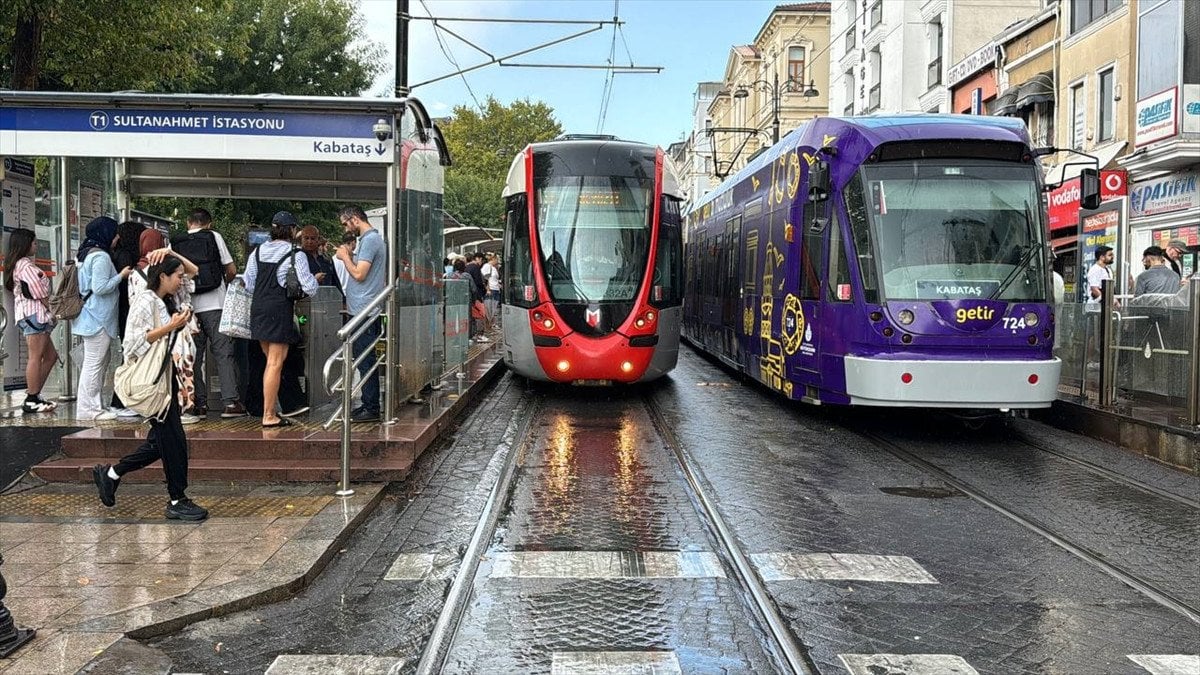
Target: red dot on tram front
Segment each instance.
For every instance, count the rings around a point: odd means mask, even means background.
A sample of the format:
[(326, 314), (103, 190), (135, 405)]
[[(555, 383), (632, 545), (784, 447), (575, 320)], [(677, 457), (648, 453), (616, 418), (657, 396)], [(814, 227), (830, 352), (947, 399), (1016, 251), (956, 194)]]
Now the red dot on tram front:
[(906, 372), (901, 375), (901, 381), (906, 384), (912, 383), (913, 377), (911, 373)]
[(1029, 384), (1034, 385), (1038, 383), (1039, 379), (1037, 373), (1029, 375), (1028, 380)]

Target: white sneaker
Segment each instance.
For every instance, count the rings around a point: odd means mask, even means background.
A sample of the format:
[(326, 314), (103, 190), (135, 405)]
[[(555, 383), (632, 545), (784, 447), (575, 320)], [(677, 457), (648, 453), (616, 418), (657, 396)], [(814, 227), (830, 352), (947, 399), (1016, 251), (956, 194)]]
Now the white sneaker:
[(479, 343), (487, 343), (491, 342), (491, 340), (485, 336), (481, 335), (476, 338), (476, 342)]
[(195, 415), (187, 414), (182, 414), (180, 418), (181, 424), (187, 425), (196, 423), (200, 421), (200, 417)]
[(117, 419), (117, 414), (111, 411), (104, 411), (94, 416), (93, 419), (95, 421), (109, 421)]
[(127, 408), (111, 408), (110, 411), (115, 413), (117, 417), (124, 418), (138, 417), (141, 415), (134, 410)]

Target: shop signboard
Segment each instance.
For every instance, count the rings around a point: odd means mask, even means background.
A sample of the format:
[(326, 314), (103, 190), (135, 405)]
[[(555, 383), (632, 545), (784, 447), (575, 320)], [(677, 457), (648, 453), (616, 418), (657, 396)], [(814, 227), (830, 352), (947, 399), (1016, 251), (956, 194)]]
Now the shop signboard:
[[(1048, 193), (1048, 213), (1049, 231), (1053, 233), (1060, 229), (1077, 226), (1081, 198), (1079, 177), (1074, 177)], [(1127, 172), (1123, 170), (1102, 170), (1101, 175), (1101, 200), (1104, 202), (1127, 195)]]
[(1165, 91), (1153, 95), (1138, 101), (1135, 107), (1135, 146), (1140, 146), (1175, 136), (1178, 132), (1178, 87), (1173, 87)]
[[(1086, 302), (1085, 294), (1088, 288), (1087, 279), (1087, 272), (1095, 262), (1095, 248), (1103, 244), (1119, 252), (1118, 235), (1121, 230), (1124, 211), (1123, 200), (1117, 199), (1101, 205), (1095, 211), (1079, 210), (1079, 254), (1080, 265), (1078, 269), (1078, 302)], [(1115, 262), (1119, 272), (1120, 258)], [(1117, 274), (1114, 278), (1120, 278)]]
[(1130, 191), (1130, 212), (1132, 219), (1194, 209), (1200, 209), (1200, 172), (1191, 171), (1170, 174), (1162, 178), (1134, 183)]
[(1183, 133), (1200, 134), (1200, 84), (1184, 84), (1183, 89), (1182, 116), (1182, 129)]
[(992, 65), (995, 61), (999, 46), (995, 43), (988, 43), (971, 54), (961, 61), (952, 65), (947, 71), (947, 86), (952, 87), (960, 83), (984, 68), (985, 66)]

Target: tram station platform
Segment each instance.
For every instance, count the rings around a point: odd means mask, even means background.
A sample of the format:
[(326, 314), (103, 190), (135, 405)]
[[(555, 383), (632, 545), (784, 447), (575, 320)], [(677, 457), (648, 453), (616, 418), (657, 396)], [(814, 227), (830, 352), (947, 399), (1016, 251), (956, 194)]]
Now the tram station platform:
[[(213, 416), (185, 428), (189, 443), (189, 477), (191, 481), (336, 482), (340, 474), (340, 426), (325, 430), (321, 425), (333, 412), (331, 405), (317, 408), (284, 429), (262, 429), (258, 418), (221, 419)], [(462, 378), (456, 372), (442, 377), (440, 388), (429, 393), (424, 402), (401, 405), (399, 419), (392, 424), (356, 423), (352, 426), (351, 481), (384, 482), (404, 479), (421, 452), (430, 447), (478, 392), (502, 369), (496, 342), (473, 345)], [(90, 483), (93, 465), (109, 464), (138, 447), (149, 428), (139, 420), (78, 423), (71, 419), (70, 404), (65, 404), (53, 415), (15, 416), (0, 420), (2, 426), (63, 428), (60, 452), (30, 469), (36, 478), (49, 482)], [(129, 475), (129, 482), (162, 482), (162, 473), (152, 468)]]

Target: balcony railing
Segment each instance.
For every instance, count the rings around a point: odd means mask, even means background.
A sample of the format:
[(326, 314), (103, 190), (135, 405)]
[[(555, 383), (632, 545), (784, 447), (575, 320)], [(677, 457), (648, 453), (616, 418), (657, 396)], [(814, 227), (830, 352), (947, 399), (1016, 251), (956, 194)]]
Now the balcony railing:
[(942, 83), (942, 60), (940, 56), (928, 65), (927, 82), (927, 87), (931, 88)]
[(868, 108), (867, 112), (873, 112), (880, 108), (880, 102), (881, 84), (875, 84), (870, 88), (868, 98)]

